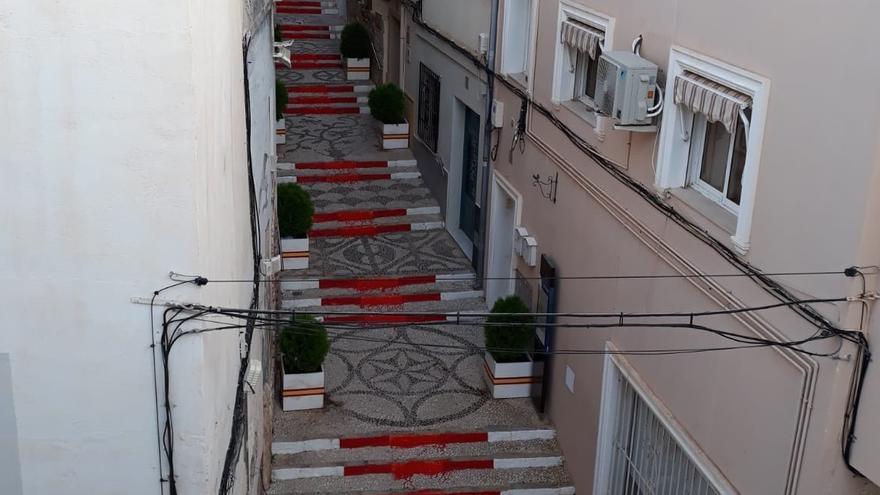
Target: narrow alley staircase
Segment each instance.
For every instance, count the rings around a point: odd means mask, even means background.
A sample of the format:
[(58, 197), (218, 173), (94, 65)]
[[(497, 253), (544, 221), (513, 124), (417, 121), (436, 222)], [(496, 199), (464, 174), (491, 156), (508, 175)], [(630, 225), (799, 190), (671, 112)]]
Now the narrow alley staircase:
[(574, 493), (552, 428), (537, 416), (529, 399), (492, 400), (485, 384), (482, 328), (467, 323), (467, 313), (487, 310), (482, 291), (476, 290), (470, 263), (445, 228), (441, 210), (426, 187), (410, 150), (382, 151), (378, 124), (369, 114), (366, 99), (372, 83), (347, 81), (338, 52), (338, 34), (345, 23), (334, 1), (278, 1), (278, 21), (285, 39), (292, 39), (292, 69), (279, 67), (276, 74), (287, 86), (290, 97), (286, 115), (286, 143), (279, 147), (278, 183), (296, 182), (308, 191), (316, 205), (308, 269), (282, 273), (282, 304), (285, 309), (320, 311), (332, 335), (332, 349), (325, 363), (325, 408), (318, 410), (275, 413), (271, 495), (344, 493), (561, 495)]

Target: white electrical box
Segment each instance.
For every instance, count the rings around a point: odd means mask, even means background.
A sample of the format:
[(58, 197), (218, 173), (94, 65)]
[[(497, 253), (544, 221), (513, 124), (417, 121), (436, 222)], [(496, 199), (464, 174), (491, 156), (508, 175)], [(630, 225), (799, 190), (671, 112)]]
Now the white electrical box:
[(267, 277), (272, 276), (278, 273), (282, 270), (282, 257), (278, 255), (268, 259), (261, 259), (261, 271), (262, 275)]
[(492, 105), (491, 121), (492, 121), (493, 128), (503, 128), (504, 126), (503, 120), (504, 116), (504, 102), (497, 100), (493, 100)]
[(519, 256), (523, 255), (522, 254), (522, 239), (528, 236), (529, 234), (526, 228), (521, 226), (519, 226), (514, 229), (514, 240), (513, 244), (515, 253)]
[(487, 33), (480, 33), (478, 37), (479, 49), (480, 54), (486, 54), (488, 51), (489, 41), (489, 37)]
[(601, 54), (598, 65), (596, 91), (594, 100), (600, 114), (611, 117), (616, 125), (627, 126), (651, 125), (653, 118), (648, 116), (648, 109), (654, 105), (658, 69), (656, 64), (628, 51), (612, 51)]
[(537, 265), (537, 240), (531, 236), (527, 236), (522, 239), (522, 253), (521, 255), (523, 259), (528, 266), (533, 267)]

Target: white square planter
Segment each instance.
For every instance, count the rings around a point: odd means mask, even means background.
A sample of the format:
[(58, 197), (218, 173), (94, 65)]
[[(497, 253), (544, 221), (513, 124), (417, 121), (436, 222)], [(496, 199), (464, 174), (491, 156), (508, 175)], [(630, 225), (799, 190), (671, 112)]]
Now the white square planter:
[(323, 365), (320, 372), (309, 373), (287, 374), (285, 370), (283, 377), (282, 408), (284, 411), (288, 411), (314, 409), (322, 408), (324, 403), (324, 391), (325, 375)]
[(524, 362), (497, 363), (489, 352), (484, 354), (487, 383), (491, 389), (493, 398), (499, 399), (528, 397), (539, 393), (542, 386), (543, 362), (535, 362), (531, 360)]
[(346, 58), (346, 76), (348, 80), (369, 80), (370, 76), (370, 57), (365, 58)]
[(286, 144), (286, 122), (284, 117), (282, 115), (282, 118), (276, 121), (276, 127), (275, 144)]
[(383, 149), (405, 149), (409, 147), (409, 122), (405, 122), (400, 124), (383, 124), (382, 129)]
[(281, 246), (283, 265), (283, 270), (292, 270), (305, 269), (309, 267), (309, 237), (303, 238), (281, 238)]

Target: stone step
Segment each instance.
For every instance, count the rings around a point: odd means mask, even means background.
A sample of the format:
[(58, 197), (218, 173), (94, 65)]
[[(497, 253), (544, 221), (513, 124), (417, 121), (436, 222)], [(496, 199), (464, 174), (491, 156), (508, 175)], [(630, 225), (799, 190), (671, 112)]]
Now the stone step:
[[(336, 288), (314, 289), (284, 290), (284, 287), (301, 287), (306, 284), (298, 285), (289, 284), (289, 280), (282, 281), (282, 299), (293, 299), (297, 298), (308, 299), (331, 297), (371, 295), (403, 295), (430, 292), (445, 292), (468, 291), (474, 289), (473, 277), (469, 279), (427, 284), (407, 285), (390, 289), (357, 289), (340, 287)], [(307, 279), (301, 282), (308, 282)]]
[(287, 109), (291, 109), (297, 105), (316, 105), (345, 104), (363, 106), (367, 103), (367, 96), (358, 96), (353, 93), (338, 93), (330, 95), (326, 94), (312, 95), (295, 95), (290, 97)]
[(444, 273), (397, 276), (373, 277), (342, 278), (344, 277), (326, 278), (298, 279), (293, 277), (282, 277), (281, 284), (281, 290), (288, 291), (330, 290), (365, 292), (400, 290), (407, 287), (423, 288), (427, 286), (438, 286), (442, 287), (446, 284), (467, 283), (472, 283), (475, 275), (471, 272)]
[(483, 291), (468, 290), (464, 291), (431, 292), (400, 294), (363, 295), (345, 296), (335, 296), (316, 298), (306, 298), (284, 299), (284, 306), (293, 309), (299, 309), (320, 307), (337, 308), (353, 307), (361, 309), (373, 307), (397, 307), (412, 303), (420, 303), (450, 301), (459, 301), (471, 299), (478, 299), (483, 297)]
[(439, 206), (430, 206), (432, 207), (389, 209), (343, 210), (331, 212), (318, 212), (313, 215), (313, 223), (343, 222), (347, 223), (365, 221), (375, 221), (403, 217), (434, 215), (439, 215), (441, 210)]
[(273, 442), (272, 453), (278, 455), (288, 455), (309, 452), (337, 450), (352, 451), (373, 448), (409, 449), (420, 447), (448, 447), (453, 445), (494, 444), (502, 446), (518, 445), (525, 442), (542, 441), (556, 441), (556, 431), (551, 428), (538, 428), (532, 427), (520, 428), (510, 427), (475, 431), (442, 431), (426, 430), (383, 432), (327, 438), (319, 437)]
[(383, 170), (365, 173), (342, 173), (329, 175), (281, 176), (278, 177), (278, 183), (292, 183), (307, 184), (314, 183), (353, 184), (370, 182), (419, 180), (421, 176), (419, 171), (415, 171), (399, 172), (388, 169), (388, 172)]
[[(491, 432), (415, 432), (359, 438), (318, 439), (290, 442), (277, 441), (272, 444), (273, 468), (284, 468), (348, 462), (404, 462), (410, 460), (444, 458), (492, 458), (512, 456), (531, 457), (558, 456), (560, 452), (553, 429)], [(513, 439), (516, 434), (520, 439)]]
[(496, 490), (527, 484), (553, 488), (567, 487), (571, 485), (563, 466), (563, 459), (559, 456), (521, 457), (508, 456), (493, 458), (443, 458), (402, 462), (380, 463), (345, 463), (296, 468), (284, 468), (273, 470), (273, 483), (268, 493), (276, 495), (282, 494), (358, 492), (372, 491), (385, 493), (402, 490), (439, 490), (463, 493), (462, 488), (467, 488), (470, 493), (479, 493), (488, 488)]
[(279, 163), (277, 167), (279, 171), (302, 173), (338, 173), (342, 171), (349, 171), (369, 169), (397, 169), (405, 167), (413, 167), (417, 166), (416, 160), (371, 160), (367, 161), (349, 160), (342, 161), (309, 162), (289, 163)]
[(421, 215), (407, 215), (379, 218), (370, 220), (344, 221), (333, 221), (321, 222), (313, 226), (309, 235), (314, 238), (323, 237), (355, 237), (372, 236), (395, 232), (409, 232), (431, 230), (439, 230), (445, 228), (444, 220), (437, 214), (425, 214)]
[(288, 86), (288, 93), (294, 95), (311, 95), (333, 93), (353, 93), (357, 95), (365, 95), (375, 87), (371, 84), (309, 84), (305, 85), (292, 85)]

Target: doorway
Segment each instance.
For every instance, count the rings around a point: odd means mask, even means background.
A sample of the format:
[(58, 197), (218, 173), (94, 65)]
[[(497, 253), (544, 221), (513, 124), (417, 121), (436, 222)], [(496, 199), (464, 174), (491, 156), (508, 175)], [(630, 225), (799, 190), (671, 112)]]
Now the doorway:
[(486, 282), (486, 301), (489, 307), (498, 299), (515, 293), (514, 266), (514, 230), (519, 221), (520, 213), (520, 196), (510, 184), (502, 177), (493, 172), (493, 177), (490, 200), (488, 243), (488, 258), (486, 274), (488, 278)]
[(469, 108), (465, 107), (464, 128), (464, 133), (462, 141), (462, 169), (459, 216), (459, 228), (473, 244), (478, 222), (477, 193), (479, 166), (480, 116)]

